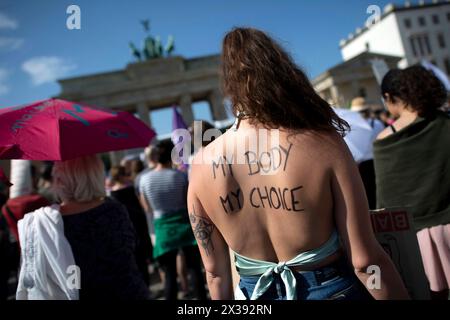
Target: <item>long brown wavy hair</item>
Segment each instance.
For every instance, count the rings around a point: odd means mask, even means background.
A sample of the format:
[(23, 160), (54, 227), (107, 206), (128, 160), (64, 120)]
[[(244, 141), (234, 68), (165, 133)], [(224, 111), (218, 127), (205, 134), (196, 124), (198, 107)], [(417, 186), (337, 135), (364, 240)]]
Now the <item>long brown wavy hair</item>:
[(235, 28), (224, 37), (222, 52), (222, 80), (224, 94), (231, 100), (232, 110), (235, 115), (241, 112), (253, 122), (258, 122), (269, 128), (284, 128), (296, 130), (305, 129), (309, 130), (324, 131), (336, 130), (343, 137), (350, 126), (343, 120), (337, 116), (328, 103), (317, 94), (303, 71), (295, 64), (287, 52), (277, 43), (262, 31), (251, 28)]

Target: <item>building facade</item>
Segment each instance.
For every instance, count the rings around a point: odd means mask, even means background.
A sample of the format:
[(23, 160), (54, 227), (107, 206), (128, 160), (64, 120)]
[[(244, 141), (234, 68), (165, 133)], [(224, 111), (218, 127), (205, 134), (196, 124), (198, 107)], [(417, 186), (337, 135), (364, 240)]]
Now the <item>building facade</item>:
[(408, 0), (402, 5), (389, 4), (384, 9), (378, 21), (372, 24), (368, 24), (362, 28), (357, 28), (356, 31), (340, 42), (342, 57), (346, 61), (366, 51), (370, 52), (403, 57), (398, 66), (402, 68), (419, 63), (423, 59), (434, 64), (450, 76), (450, 0), (434, 0), (429, 2), (421, 1), (415, 4)]
[(61, 92), (58, 97), (62, 99), (124, 111), (128, 111), (137, 114), (142, 121), (151, 126), (151, 119), (150, 112), (175, 105), (180, 107), (185, 122), (189, 124), (194, 120), (192, 108), (192, 102), (208, 100), (213, 120), (223, 120), (228, 117), (224, 107), (224, 101), (219, 89), (219, 66), (220, 56), (214, 55), (192, 59), (185, 59), (181, 56), (164, 58), (129, 64), (122, 70), (83, 76), (60, 80)]
[(401, 57), (379, 54), (368, 52), (364, 52), (331, 68), (312, 80), (312, 84), (321, 97), (327, 101), (332, 105), (340, 107), (348, 107), (352, 99), (356, 97), (361, 96), (365, 98), (368, 104), (381, 107), (380, 92), (379, 85), (373, 73), (371, 61), (377, 59), (384, 60), (389, 68), (395, 68), (401, 59)]

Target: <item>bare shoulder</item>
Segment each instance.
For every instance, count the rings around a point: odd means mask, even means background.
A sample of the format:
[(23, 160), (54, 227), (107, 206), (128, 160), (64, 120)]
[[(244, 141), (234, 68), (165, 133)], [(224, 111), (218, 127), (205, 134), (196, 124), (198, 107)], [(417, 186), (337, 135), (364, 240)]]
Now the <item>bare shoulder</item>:
[(332, 162), (343, 157), (348, 157), (349, 153), (347, 146), (343, 138), (336, 132), (307, 132), (309, 133), (300, 134), (295, 136), (295, 140), (297, 143), (298, 152), (302, 152), (303, 153), (308, 152), (313, 158), (318, 159), (325, 162)]
[(195, 155), (192, 161), (190, 171), (190, 182), (195, 182), (195, 181), (200, 174), (201, 176), (201, 170), (202, 172), (203, 168), (202, 164), (204, 163), (204, 159), (207, 153), (206, 151), (205, 153), (205, 148), (200, 148), (200, 149)]
[(200, 148), (194, 157), (191, 165), (190, 180), (190, 184), (198, 186), (205, 177), (205, 173), (210, 170), (210, 165), (218, 155), (222, 155), (224, 151), (223, 150), (225, 145), (224, 140), (226, 134), (223, 134), (210, 143), (208, 146)]
[(228, 134), (226, 133), (219, 136), (205, 147), (201, 148), (200, 149), (195, 156), (192, 162), (194, 170), (195, 166), (197, 171), (202, 169), (203, 167), (202, 165), (210, 163), (210, 160), (219, 155), (223, 154), (224, 150), (224, 146), (226, 145), (225, 139), (226, 141)]
[(391, 128), (389, 127), (387, 127), (379, 133), (376, 139), (376, 140), (380, 140), (385, 138), (389, 136), (393, 133)]

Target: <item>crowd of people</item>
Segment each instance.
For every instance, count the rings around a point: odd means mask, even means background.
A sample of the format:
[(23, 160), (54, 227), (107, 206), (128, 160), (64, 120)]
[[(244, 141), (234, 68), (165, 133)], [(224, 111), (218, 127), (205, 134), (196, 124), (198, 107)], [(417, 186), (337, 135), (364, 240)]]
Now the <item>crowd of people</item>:
[[(187, 209), (188, 174), (171, 163), (171, 152), (174, 146), (171, 141), (160, 141), (145, 148), (145, 161), (141, 161), (139, 156), (125, 157), (119, 165), (113, 165), (107, 171), (104, 162), (97, 156), (87, 156), (67, 161), (38, 163), (39, 170), (31, 163), (23, 169), (30, 171), (19, 178), (25, 180), (28, 174), (31, 178), (31, 188), (23, 187), (27, 181), (18, 181), (22, 188), (17, 196), (9, 190), (12, 184), (1, 170), (0, 183), (2, 216), (1, 223), (1, 267), (1, 300), (16, 294), (18, 299), (52, 298), (41, 293), (49, 289), (43, 287), (33, 293), (28, 291), (18, 274), (20, 263), (20, 238), (18, 230), (18, 223), (28, 213), (47, 207), (58, 211), (62, 217), (63, 232), (73, 253), (74, 262), (83, 271), (79, 299), (106, 299), (195, 298), (205, 300), (207, 296), (200, 254), (189, 221)], [(22, 265), (20, 277), (26, 277), (26, 262), (35, 258), (22, 251)], [(53, 298), (63, 298), (74, 293), (67, 288), (64, 292), (53, 293)], [(159, 281), (163, 282), (163, 292), (148, 290)], [(214, 126), (204, 121), (204, 131)], [(19, 288), (16, 283), (11, 283), (11, 279), (18, 281)], [(58, 284), (53, 282), (55, 291)], [(22, 232), (27, 233), (25, 226)], [(181, 288), (179, 293), (178, 282)]]
[[(362, 96), (352, 100), (351, 110), (360, 113), (373, 130), (373, 156), (356, 163), (343, 140), (350, 128), (314, 90), (308, 79), (283, 48), (263, 32), (249, 28), (237, 28), (229, 32), (223, 40), (222, 57), (223, 92), (230, 99), (236, 124), (211, 143), (203, 141), (201, 148), (192, 155), (189, 168), (172, 163), (173, 144), (170, 140), (154, 141), (145, 151), (145, 164), (138, 157), (128, 158), (106, 170), (104, 162), (96, 155), (51, 163), (41, 163), (39, 168), (29, 164), (30, 186), (26, 192), (9, 192), (12, 186), (5, 174), (0, 171), (0, 300), (14, 294), (17, 299), (80, 299), (84, 300), (151, 299), (158, 297), (158, 293), (150, 291), (152, 278), (156, 277), (164, 283), (163, 295), (165, 299), (189, 298), (208, 299), (207, 283), (211, 299), (358, 299), (409, 299), (409, 294), (399, 273), (388, 255), (378, 243), (371, 225), (369, 209), (403, 207), (411, 213), (432, 298), (448, 299), (450, 280), (450, 125), (447, 90), (433, 73), (419, 66), (388, 71), (382, 82), (380, 95), (387, 109), (370, 108)], [(270, 133), (276, 131), (279, 138), (279, 153), (285, 165), (279, 170), (256, 174), (249, 169), (250, 163), (219, 162), (230, 157), (221, 145), (239, 145), (238, 141), (249, 139), (254, 129), (267, 129)], [(380, 287), (369, 286), (367, 267), (377, 265), (381, 271)], [(80, 270), (79, 287), (67, 283), (67, 268), (75, 264)], [(233, 287), (232, 266), (236, 268), (239, 278), (237, 289)], [(231, 159), (236, 159), (248, 150), (233, 149)], [(204, 121), (198, 134), (203, 135), (212, 125)], [(10, 278), (15, 274), (18, 284), (12, 293)]]

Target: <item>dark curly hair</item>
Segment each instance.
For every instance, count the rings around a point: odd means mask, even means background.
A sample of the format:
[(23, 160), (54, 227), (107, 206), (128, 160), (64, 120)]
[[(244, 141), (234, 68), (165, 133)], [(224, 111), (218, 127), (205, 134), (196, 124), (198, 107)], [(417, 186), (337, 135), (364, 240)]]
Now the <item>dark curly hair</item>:
[(398, 98), (410, 108), (416, 111), (420, 116), (424, 117), (432, 115), (446, 102), (447, 96), (447, 92), (442, 82), (430, 71), (420, 66), (412, 66), (403, 70), (397, 69), (390, 70), (385, 76), (382, 81), (381, 88), (381, 93), (384, 99), (388, 98), (386, 94), (389, 94), (389, 99), (396, 104)]
[(174, 146), (173, 142), (170, 140), (162, 140), (157, 143), (154, 148), (155, 148), (155, 160), (159, 163), (163, 164), (167, 164), (171, 163), (172, 159), (171, 158), (171, 153)]
[(116, 182), (120, 182), (120, 179), (125, 177), (127, 176), (125, 167), (124, 166), (116, 165), (114, 166), (112, 166), (110, 170), (111, 181)]
[(276, 128), (320, 130), (336, 130), (343, 136), (349, 128), (348, 124), (337, 116), (328, 103), (317, 94), (303, 71), (295, 64), (289, 54), (283, 50), (281, 46), (263, 32), (252, 28), (235, 28), (224, 36), (222, 54), (222, 78), (224, 94), (231, 100), (233, 114), (243, 112), (252, 122), (257, 121), (269, 128)]

